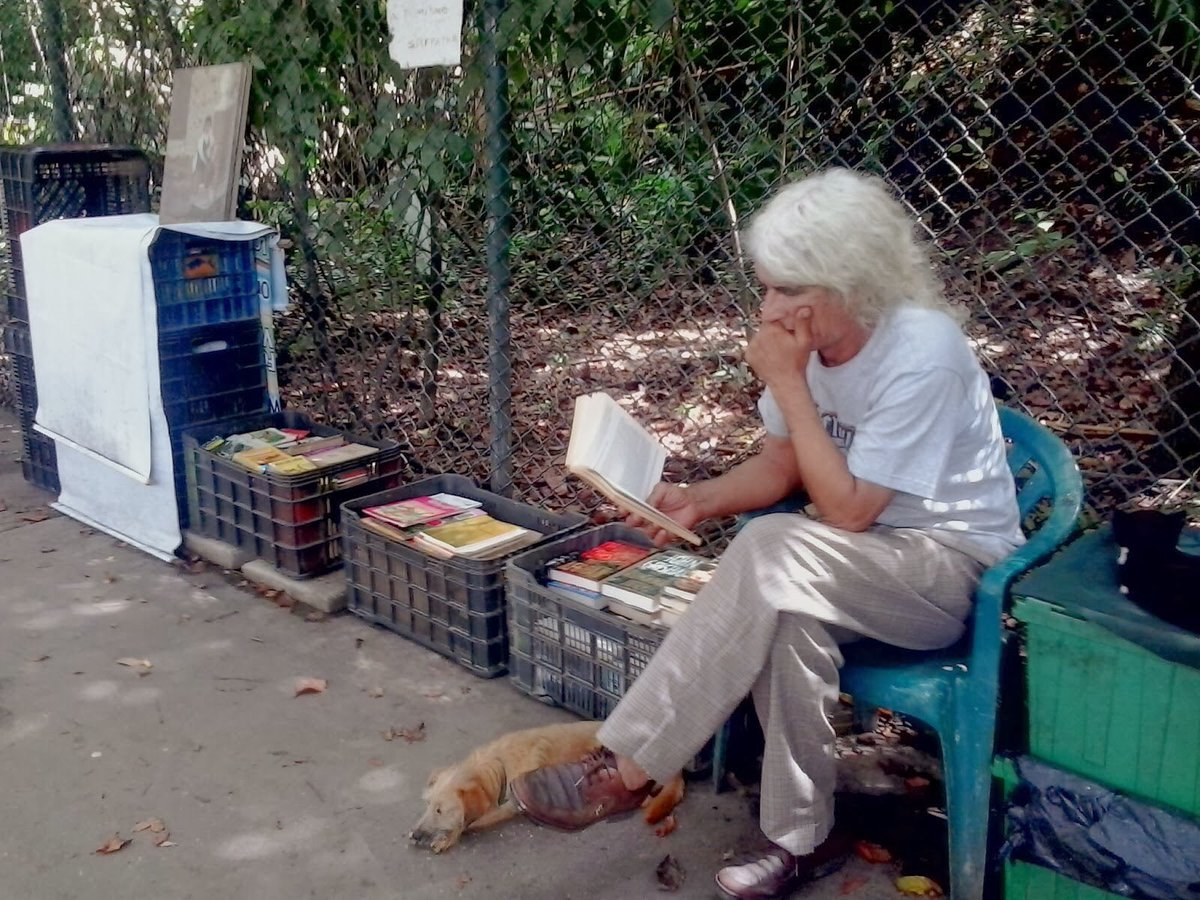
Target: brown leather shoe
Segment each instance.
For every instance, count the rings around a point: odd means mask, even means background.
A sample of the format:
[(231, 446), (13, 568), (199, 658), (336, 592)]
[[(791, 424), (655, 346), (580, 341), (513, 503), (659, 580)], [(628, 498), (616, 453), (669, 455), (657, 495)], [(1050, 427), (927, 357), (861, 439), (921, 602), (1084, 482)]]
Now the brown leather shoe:
[(600, 820), (636, 810), (653, 788), (652, 781), (634, 792), (626, 788), (618, 772), (616, 756), (610, 751), (601, 747), (580, 761), (544, 767), (517, 777), (509, 783), (509, 790), (517, 806), (537, 823), (567, 831), (580, 830)]
[(833, 873), (843, 867), (850, 853), (850, 841), (838, 833), (829, 837), (810, 854), (803, 856), (795, 856), (782, 848), (774, 845), (743, 863), (724, 867), (716, 875), (717, 886), (727, 896), (744, 900), (774, 900), (785, 897), (804, 884)]

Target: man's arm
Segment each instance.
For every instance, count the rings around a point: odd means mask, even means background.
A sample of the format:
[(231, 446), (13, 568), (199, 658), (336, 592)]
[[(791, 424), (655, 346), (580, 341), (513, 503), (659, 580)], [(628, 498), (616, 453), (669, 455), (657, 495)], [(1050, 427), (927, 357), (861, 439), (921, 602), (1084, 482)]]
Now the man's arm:
[(697, 483), (686, 488), (687, 496), (699, 513), (698, 521), (765, 508), (800, 489), (801, 481), (792, 444), (785, 438), (766, 435), (760, 452), (720, 476)]
[(890, 489), (856, 477), (850, 471), (845, 457), (825, 431), (805, 380), (799, 379), (785, 390), (774, 394), (788, 426), (792, 452), (799, 477), (803, 479), (809, 498), (816, 507), (822, 522), (853, 532), (864, 531), (876, 521), (891, 501), (894, 492)]

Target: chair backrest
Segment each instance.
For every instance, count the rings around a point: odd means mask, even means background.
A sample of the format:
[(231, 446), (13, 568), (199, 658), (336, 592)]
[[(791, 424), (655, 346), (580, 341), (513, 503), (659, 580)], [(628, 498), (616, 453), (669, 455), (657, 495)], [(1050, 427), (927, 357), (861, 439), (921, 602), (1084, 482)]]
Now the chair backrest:
[(1001, 406), (999, 413), (1001, 427), (1008, 449), (1008, 463), (1016, 482), (1018, 503), (1027, 540), (1025, 544), (985, 572), (977, 589), (971, 653), (973, 669), (998, 672), (1001, 634), (1001, 615), (1009, 588), (1015, 579), (1053, 553), (1075, 531), (1083, 500), (1083, 487), (1079, 469), (1069, 450), (1057, 436), (1025, 414)]

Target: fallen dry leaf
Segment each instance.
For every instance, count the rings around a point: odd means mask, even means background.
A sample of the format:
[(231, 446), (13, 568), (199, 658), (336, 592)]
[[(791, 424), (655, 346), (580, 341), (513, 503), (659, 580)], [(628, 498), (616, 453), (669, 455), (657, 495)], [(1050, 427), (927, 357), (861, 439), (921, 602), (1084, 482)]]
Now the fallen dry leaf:
[(463, 889), (472, 881), (471, 877), (465, 874), (457, 876), (456, 883), (459, 889)]
[(30, 523), (36, 523), (44, 521), (49, 518), (49, 513), (43, 510), (21, 516), (20, 518), (24, 521)]
[(119, 851), (131, 842), (130, 839), (121, 839), (118, 832), (102, 846), (93, 851), (99, 855), (108, 855)]
[(158, 833), (165, 831), (165, 824), (159, 818), (153, 818), (136, 823), (132, 830), (135, 833), (147, 830)]
[(925, 876), (911, 875), (909, 876), (902, 876), (896, 879), (895, 886), (900, 893), (911, 896), (939, 897), (944, 895), (940, 886), (935, 881)]
[(133, 668), (151, 669), (153, 664), (149, 660), (127, 657), (116, 659), (117, 664)]
[(294, 696), (299, 696), (303, 694), (322, 693), (326, 690), (327, 684), (327, 680), (322, 678), (315, 678), (308, 677), (298, 679)]
[(32, 661), (36, 662), (42, 662), (50, 659), (51, 657), (48, 655), (42, 655), (37, 657)]
[(844, 878), (840, 886), (839, 893), (840, 896), (847, 896), (856, 892), (860, 889), (868, 885), (870, 880), (864, 876), (859, 875), (855, 876), (848, 876)]
[(373, 698), (380, 698), (384, 695), (384, 691), (382, 687), (376, 686), (372, 686), (368, 691), (368, 695)]
[(425, 740), (426, 735), (424, 722), (420, 722), (414, 729), (401, 729), (394, 734), (403, 738), (406, 742), (411, 743)]
[(866, 862), (873, 864), (889, 863), (892, 859), (892, 855), (888, 849), (878, 844), (860, 840), (855, 842), (854, 848), (857, 855)]
[(686, 875), (682, 866), (671, 854), (667, 854), (660, 862), (655, 871), (659, 891), (676, 892), (685, 881)]
[(159, 836), (154, 839), (154, 843), (156, 847), (170, 846), (174, 846), (175, 844), (169, 840), (170, 836), (169, 832), (163, 831)]

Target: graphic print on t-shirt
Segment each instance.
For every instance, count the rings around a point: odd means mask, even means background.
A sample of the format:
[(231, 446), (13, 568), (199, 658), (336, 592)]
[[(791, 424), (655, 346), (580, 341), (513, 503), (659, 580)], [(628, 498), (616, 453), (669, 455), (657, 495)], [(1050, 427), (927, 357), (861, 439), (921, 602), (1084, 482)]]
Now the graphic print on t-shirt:
[(838, 448), (844, 452), (848, 451), (853, 441), (855, 433), (855, 426), (843, 425), (835, 412), (822, 411), (821, 420), (824, 428)]

